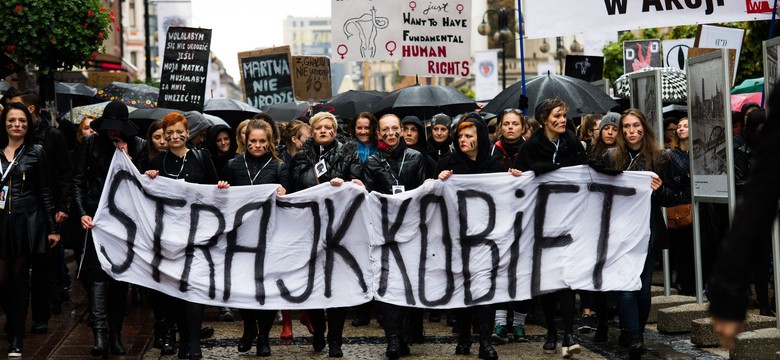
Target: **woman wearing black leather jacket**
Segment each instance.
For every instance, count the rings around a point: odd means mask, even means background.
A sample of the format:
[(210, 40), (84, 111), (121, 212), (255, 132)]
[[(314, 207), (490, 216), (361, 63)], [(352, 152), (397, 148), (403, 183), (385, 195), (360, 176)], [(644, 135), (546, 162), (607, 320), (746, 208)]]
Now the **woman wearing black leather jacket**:
[[(340, 186), (345, 181), (352, 181), (361, 186), (362, 166), (354, 141), (341, 137), (336, 137), (337, 122), (335, 117), (330, 113), (322, 112), (314, 115), (310, 120), (312, 128), (312, 137), (305, 142), (303, 148), (293, 157), (292, 185), (296, 191), (315, 186), (323, 182), (328, 182), (333, 186)], [(343, 329), (347, 308), (328, 308), (328, 344), (330, 357), (344, 357), (341, 349)], [(325, 344), (325, 325), (324, 310), (309, 310), (311, 324), (314, 326), (313, 349), (317, 352), (323, 351)]]
[(619, 313), (622, 327), (621, 343), (629, 342), (630, 346), (629, 359), (639, 359), (644, 351), (643, 335), (650, 309), (650, 289), (656, 249), (666, 243), (667, 231), (661, 207), (673, 205), (676, 198), (676, 192), (668, 186), (673, 183), (673, 173), (671, 161), (665, 151), (659, 147), (655, 135), (640, 111), (636, 109), (628, 109), (623, 113), (618, 124), (620, 135), (617, 140), (617, 146), (604, 154), (604, 162), (607, 167), (621, 171), (651, 171), (658, 175), (653, 175), (651, 185), (653, 192), (651, 199), (650, 228), (650, 243), (643, 271), (640, 276), (642, 285), (640, 291), (626, 291), (618, 292)]
[[(234, 186), (248, 186), (266, 184), (279, 184), (277, 191), (277, 196), (284, 195), (289, 184), (289, 172), (286, 165), (279, 157), (273, 144), (271, 125), (263, 120), (250, 120), (247, 126), (246, 138), (247, 150), (227, 162), (220, 175), (220, 179), (225, 181)], [(244, 325), (244, 333), (238, 344), (238, 352), (246, 352), (251, 348), (253, 341), (257, 336), (257, 355), (264, 357), (270, 356), (269, 333), (275, 318), (277, 310), (258, 310), (240, 309)]]
[[(135, 136), (138, 130), (127, 120), (128, 110), (123, 103), (117, 101), (107, 104), (102, 116), (91, 124), (99, 133), (84, 138), (74, 154), (74, 180), (73, 189), (76, 210), (81, 219), (82, 229), (93, 229), (92, 217), (96, 211), (114, 153), (118, 149), (126, 153), (137, 167), (142, 158), (145, 141)], [(109, 351), (115, 355), (125, 355), (125, 350), (121, 341), (121, 334), (126, 300), (127, 284), (113, 279), (103, 271), (98, 260), (91, 234), (89, 234), (84, 254), (82, 273), (89, 279), (85, 283), (89, 284), (90, 313), (94, 321), (93, 330), (95, 343), (91, 351), (92, 356), (108, 356)]]
[(49, 247), (58, 244), (60, 237), (55, 229), (53, 213), (54, 209), (52, 194), (49, 184), (47, 158), (41, 146), (35, 144), (32, 128), (32, 116), (24, 105), (17, 103), (10, 103), (2, 112), (3, 125), (0, 129), (0, 147), (2, 154), (0, 161), (2, 176), (0, 195), (0, 261), (0, 285), (3, 309), (7, 319), (6, 327), (8, 335), (9, 346), (8, 357), (21, 357), (30, 293), (28, 278), (31, 255), (45, 253)]
[[(507, 168), (500, 159), (490, 155), (491, 146), (487, 128), (479, 113), (470, 113), (461, 120), (455, 133), (457, 144), (454, 152), (440, 160), (437, 167), (438, 179), (443, 181), (447, 179), (453, 174), (476, 174), (500, 172), (506, 172)], [(472, 323), (479, 336), (479, 358), (493, 360), (499, 358), (490, 341), (494, 316), (493, 306), (487, 305), (477, 305), (455, 310), (459, 335), (455, 353), (461, 355), (470, 354)], [(513, 175), (520, 176), (522, 172), (512, 169), (508, 169)]]
[[(400, 120), (396, 115), (388, 114), (380, 118), (377, 133), (379, 151), (368, 158), (364, 165), (364, 183), (367, 191), (375, 191), (385, 194), (395, 194), (415, 189), (421, 185), (426, 179), (426, 161), (421, 153), (413, 149), (407, 148), (404, 140), (401, 135), (401, 125)], [(419, 336), (422, 331), (422, 312), (411, 314), (410, 309), (400, 306), (380, 302), (380, 310), (383, 316), (383, 325), (387, 341), (386, 356), (391, 359), (397, 359), (401, 356), (409, 353), (409, 348), (402, 336), (402, 329), (404, 329), (404, 319), (408, 314), (420, 320), (413, 325), (409, 322), (409, 327), (413, 327), (412, 331), (419, 329)]]
[[(151, 160), (150, 169), (144, 173), (152, 179), (161, 176), (196, 184), (217, 184), (217, 188), (226, 188), (230, 185), (223, 181), (219, 181), (217, 174), (208, 151), (186, 148), (186, 142), (189, 135), (186, 118), (181, 114), (173, 112), (166, 115), (162, 122), (164, 135), (169, 149)], [(178, 359), (202, 359), (202, 352), (200, 346), (200, 338), (201, 326), (203, 321), (204, 305), (190, 302), (168, 296), (169, 309), (171, 314), (178, 312), (177, 323), (180, 336), (178, 354)]]

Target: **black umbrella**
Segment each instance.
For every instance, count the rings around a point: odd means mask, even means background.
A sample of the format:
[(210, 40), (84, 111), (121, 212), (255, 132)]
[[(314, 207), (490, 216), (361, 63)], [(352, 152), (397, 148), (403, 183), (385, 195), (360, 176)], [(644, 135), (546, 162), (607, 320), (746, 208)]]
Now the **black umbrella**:
[[(548, 74), (535, 77), (526, 83), (529, 108), (526, 113), (529, 117), (534, 115), (534, 108), (540, 102), (547, 99), (558, 97), (566, 103), (569, 109), (567, 116), (571, 118), (586, 114), (597, 113), (604, 114), (614, 107), (618, 105), (613, 99), (602, 90), (588, 82), (576, 78), (547, 73)], [(483, 111), (499, 114), (503, 110), (509, 108), (517, 108), (522, 91), (522, 83), (518, 82), (510, 86), (500, 93), (484, 107)]]
[(213, 115), (218, 117), (230, 124), (231, 127), (235, 128), (241, 121), (252, 118), (255, 115), (262, 112), (262, 111), (238, 100), (226, 98), (212, 98), (205, 101), (203, 113)]
[(413, 85), (392, 92), (383, 97), (375, 107), (373, 112), (378, 116), (388, 113), (392, 113), (400, 117), (408, 115), (414, 115), (422, 119), (427, 119), (438, 113), (442, 113), (452, 116), (472, 111), (478, 108), (477, 104), (471, 99), (457, 89), (447, 86), (427, 86)]
[(138, 127), (140, 136), (142, 137), (146, 136), (147, 131), (152, 122), (163, 119), (167, 115), (172, 112), (175, 112), (180, 114), (184, 114), (184, 112), (175, 109), (163, 108), (145, 108), (143, 109), (137, 109), (129, 114), (128, 119)]
[(362, 112), (372, 112), (374, 107), (387, 93), (373, 90), (366, 91), (362, 90), (349, 90), (349, 91), (336, 95), (329, 102), (314, 105), (315, 110), (327, 111), (335, 115), (344, 119), (352, 119)]
[[(56, 102), (58, 111), (62, 113), (68, 112), (75, 107), (97, 103), (103, 101), (94, 97), (98, 90), (81, 83), (68, 83), (58, 82), (55, 84)], [(72, 122), (76, 119), (70, 119)]]
[(301, 116), (305, 116), (311, 106), (308, 102), (288, 102), (278, 104), (266, 105), (262, 107), (262, 110), (268, 114), (276, 121), (285, 122), (293, 120)]

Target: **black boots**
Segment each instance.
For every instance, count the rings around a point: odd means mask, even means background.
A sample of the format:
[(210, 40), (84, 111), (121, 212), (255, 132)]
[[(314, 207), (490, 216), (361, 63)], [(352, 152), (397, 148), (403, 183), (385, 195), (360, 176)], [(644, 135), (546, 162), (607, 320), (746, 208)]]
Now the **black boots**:
[(166, 328), (161, 347), (161, 355), (172, 355), (176, 353), (176, 329), (172, 327)]
[(489, 340), (482, 340), (479, 342), (480, 344), (478, 357), (481, 359), (490, 360), (498, 360), (498, 354), (492, 346)]
[(328, 345), (329, 347), (329, 357), (335, 358), (339, 358), (343, 357), (343, 353), (341, 349), (342, 342), (339, 340), (330, 340)]
[(116, 331), (116, 332), (112, 330), (109, 336), (109, 345), (111, 354), (118, 355), (122, 356), (126, 354), (126, 351), (122, 343), (121, 338), (121, 332)]
[(399, 359), (402, 355), (401, 351), (402, 341), (398, 336), (393, 335), (388, 337), (388, 341), (386, 350), (386, 354), (387, 358), (391, 360), (395, 360)]
[(271, 354), (271, 349), (269, 343), (268, 337), (266, 336), (260, 335), (257, 339), (257, 346), (256, 355), (262, 357), (269, 357)]
[(108, 358), (109, 352), (108, 337), (106, 329), (93, 329), (94, 345), (90, 352), (92, 356), (101, 356), (104, 358)]

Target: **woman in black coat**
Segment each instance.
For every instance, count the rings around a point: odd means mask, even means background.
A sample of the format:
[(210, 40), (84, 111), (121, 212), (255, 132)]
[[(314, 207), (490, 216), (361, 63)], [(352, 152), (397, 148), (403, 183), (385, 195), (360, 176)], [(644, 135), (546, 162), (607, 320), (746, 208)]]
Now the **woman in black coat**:
[[(160, 176), (197, 184), (217, 184), (217, 188), (227, 188), (230, 184), (218, 180), (217, 174), (208, 151), (186, 148), (186, 142), (189, 136), (187, 121), (185, 117), (179, 113), (171, 112), (162, 121), (164, 135), (168, 145), (168, 150), (160, 154), (151, 161), (150, 170), (146, 170), (146, 175), (153, 179)], [(204, 305), (190, 302), (168, 296), (170, 313), (178, 311), (177, 324), (180, 336), (179, 343), (178, 358), (202, 359), (202, 352), (200, 346), (200, 334), (204, 311)]]
[[(337, 119), (329, 112), (320, 112), (311, 117), (312, 135), (304, 144), (303, 148), (297, 152), (293, 159), (292, 178), (292, 185), (296, 191), (312, 187), (324, 182), (328, 182), (333, 186), (340, 186), (345, 181), (352, 181), (361, 186), (362, 166), (354, 141), (341, 137), (336, 137)], [(344, 357), (341, 349), (343, 329), (347, 308), (329, 308), (327, 312), (328, 316), (328, 344), (330, 357)], [(317, 352), (323, 351), (325, 344), (325, 318), (323, 309), (309, 311), (311, 322), (314, 328), (313, 349)]]
[(42, 147), (34, 143), (34, 133), (32, 129), (32, 116), (25, 106), (19, 103), (11, 103), (3, 109), (1, 118), (4, 126), (0, 127), (0, 168), (2, 175), (0, 194), (0, 272), (0, 285), (3, 309), (7, 319), (6, 326), (9, 344), (8, 357), (21, 357), (30, 293), (28, 278), (31, 255), (44, 253), (59, 242), (60, 234), (55, 230), (53, 214), (54, 205), (49, 182), (47, 159)]
[[(263, 120), (250, 120), (247, 126), (245, 142), (248, 146), (245, 152), (228, 161), (226, 166), (222, 169), (220, 179), (225, 181), (234, 186), (248, 186), (264, 184), (279, 184), (276, 193), (278, 197), (284, 195), (289, 184), (289, 172), (285, 164), (279, 157), (273, 144), (271, 125)], [(238, 344), (238, 352), (246, 352), (251, 348), (254, 338), (257, 337), (257, 356), (270, 357), (269, 333), (275, 318), (276, 310), (256, 310), (242, 309), (241, 313), (244, 324), (244, 333)]]
[[(490, 155), (491, 146), (486, 125), (478, 113), (470, 113), (461, 120), (455, 133), (457, 144), (454, 152), (440, 160), (437, 167), (438, 179), (443, 181), (447, 179), (453, 174), (476, 174), (500, 172), (506, 172), (507, 168), (500, 159)], [(457, 325), (459, 330), (458, 343), (456, 347), (456, 354), (463, 355), (470, 354), (472, 322), (479, 335), (479, 359), (498, 359), (497, 353), (490, 343), (494, 313), (491, 305), (478, 305), (470, 307), (456, 309)], [(508, 169), (513, 175), (520, 176), (521, 172), (514, 169)]]
[[(563, 167), (584, 164), (586, 160), (586, 154), (584, 149), (574, 133), (566, 128), (568, 107), (559, 97), (540, 102), (535, 109), (535, 115), (538, 121), (543, 124), (543, 129), (538, 129), (521, 147), (518, 155), (515, 159), (514, 167), (522, 171), (533, 170), (537, 175)], [(573, 334), (574, 300), (574, 291), (569, 289), (565, 289), (541, 295), (541, 303), (543, 307), (547, 331), (547, 336), (543, 348), (545, 353), (552, 354), (556, 351), (558, 336), (554, 320), (555, 318), (556, 305), (560, 305), (561, 315), (564, 327), (564, 336), (562, 346), (562, 353), (564, 357), (579, 353), (581, 348)]]

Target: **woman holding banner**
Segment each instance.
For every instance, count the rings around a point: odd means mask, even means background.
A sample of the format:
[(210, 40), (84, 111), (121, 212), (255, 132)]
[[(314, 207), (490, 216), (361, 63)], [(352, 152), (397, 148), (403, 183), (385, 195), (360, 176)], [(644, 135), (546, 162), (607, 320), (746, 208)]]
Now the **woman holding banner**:
[(49, 176), (46, 155), (40, 145), (35, 144), (35, 134), (32, 130), (32, 115), (22, 103), (10, 103), (2, 111), (3, 126), (0, 130), (0, 148), (2, 152), (0, 159), (2, 174), (0, 186), (4, 196), (0, 202), (0, 223), (2, 227), (0, 231), (0, 289), (2, 289), (2, 306), (7, 318), (6, 328), (9, 342), (8, 357), (21, 357), (30, 293), (28, 279), (31, 254), (45, 253), (59, 242), (60, 236), (55, 229), (53, 214), (53, 202), (52, 193), (49, 187)]
[[(514, 167), (523, 171), (533, 170), (537, 175), (564, 167), (584, 164), (586, 160), (586, 154), (581, 142), (577, 138), (573, 131), (567, 130), (567, 118), (568, 106), (560, 98), (553, 98), (540, 102), (535, 109), (535, 117), (544, 127), (534, 132), (521, 147), (515, 160)], [(564, 327), (564, 334), (561, 351), (564, 357), (568, 357), (581, 351), (580, 346), (573, 334), (573, 322), (575, 301), (574, 290), (565, 289), (541, 295), (541, 303), (543, 308), (547, 330), (546, 340), (543, 346), (544, 352), (550, 354), (555, 353), (558, 337), (555, 321), (556, 305), (559, 305)]]
[[(351, 181), (361, 186), (362, 166), (355, 142), (345, 138), (336, 136), (338, 124), (335, 116), (327, 112), (314, 114), (309, 121), (312, 128), (312, 137), (307, 140), (300, 151), (296, 153), (293, 159), (292, 176), (292, 184), (295, 190), (301, 190), (318, 185), (323, 182), (328, 182), (333, 186), (340, 186), (346, 181)], [(341, 349), (343, 329), (347, 308), (328, 308), (327, 312), (329, 357), (344, 357)], [(309, 310), (310, 320), (314, 328), (313, 347), (314, 351), (319, 352), (325, 348), (325, 318), (324, 309)]]
[[(220, 179), (235, 186), (248, 186), (264, 184), (280, 184), (276, 192), (277, 196), (283, 196), (289, 186), (289, 172), (285, 164), (279, 157), (273, 144), (271, 125), (263, 120), (250, 120), (246, 127), (247, 131), (245, 141), (247, 148), (245, 152), (228, 161), (226, 166), (222, 169)], [(257, 346), (256, 355), (264, 357), (272, 355), (269, 343), (269, 333), (275, 318), (276, 310), (249, 310), (241, 309), (241, 313), (244, 324), (244, 333), (238, 344), (238, 352), (246, 352), (251, 348), (253, 340), (257, 336)]]
[[(187, 121), (183, 114), (171, 112), (162, 119), (163, 132), (169, 149), (155, 157), (150, 164), (150, 169), (144, 173), (152, 179), (161, 176), (192, 183), (205, 184), (217, 184), (217, 188), (223, 189), (230, 186), (226, 181), (218, 181), (217, 173), (208, 152), (195, 149), (188, 149), (186, 145), (189, 134)], [(169, 314), (178, 313), (177, 323), (180, 336), (179, 343), (178, 358), (202, 359), (202, 352), (200, 346), (200, 334), (204, 311), (204, 305), (169, 297)]]
[[(453, 153), (442, 158), (437, 165), (438, 179), (444, 181), (454, 174), (477, 174), (501, 172), (506, 172), (507, 168), (500, 159), (490, 155), (491, 147), (487, 128), (479, 113), (470, 113), (463, 118), (458, 125), (455, 134), (458, 145)], [(493, 307), (489, 305), (477, 305), (455, 310), (457, 319), (458, 333), (458, 342), (455, 353), (459, 355), (465, 355), (470, 353), (472, 323), (479, 334), (479, 359), (498, 359), (498, 355), (490, 342), (492, 331), (492, 321), (494, 317)], [(508, 170), (515, 176), (521, 176), (521, 171), (513, 169)]]
[(651, 231), (649, 248), (641, 276), (642, 288), (638, 291), (626, 291), (618, 292), (619, 313), (622, 329), (620, 339), (621, 344), (630, 346), (629, 359), (639, 359), (644, 351), (643, 338), (644, 330), (649, 313), (651, 300), (650, 289), (656, 250), (666, 241), (667, 231), (662, 212), (660, 207), (672, 205), (676, 194), (666, 184), (672, 184), (672, 164), (666, 152), (658, 146), (657, 140), (643, 113), (636, 109), (627, 109), (621, 117), (618, 126), (621, 133), (617, 140), (617, 146), (606, 153), (603, 158), (606, 166), (617, 171), (651, 171), (658, 175), (652, 175), (651, 186), (652, 190), (650, 224)]

